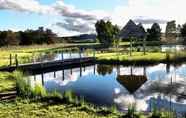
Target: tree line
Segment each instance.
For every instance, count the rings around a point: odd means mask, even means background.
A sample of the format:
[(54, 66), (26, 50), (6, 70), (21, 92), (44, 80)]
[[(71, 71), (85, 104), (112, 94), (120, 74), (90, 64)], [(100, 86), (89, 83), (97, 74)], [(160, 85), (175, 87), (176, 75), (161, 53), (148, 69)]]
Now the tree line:
[(51, 44), (56, 43), (57, 39), (57, 35), (54, 33), (53, 33), (51, 29), (44, 29), (44, 27), (40, 27), (36, 30), (32, 30), (30, 29), (23, 31), (14, 32), (10, 30), (6, 31), (0, 31), (0, 46), (18, 45), (25, 45), (42, 44)]
[[(109, 46), (113, 45), (114, 42), (119, 41), (119, 36), (120, 30), (117, 25), (113, 25), (110, 21), (99, 20), (95, 25), (97, 34), (97, 37), (100, 43), (105, 45)], [(167, 22), (166, 30), (165, 35), (166, 33), (166, 37), (170, 37), (170, 35), (172, 36), (176, 35), (176, 38), (178, 35), (184, 39), (183, 42), (183, 43), (186, 42), (186, 23), (181, 26), (182, 25), (178, 25), (178, 27), (176, 27), (175, 21), (169, 21), (171, 22)], [(146, 41), (161, 41), (161, 36), (162, 34), (160, 26), (158, 23), (153, 23), (150, 29), (149, 27), (145, 32), (146, 32)], [(126, 39), (122, 40), (125, 41), (129, 41)], [(142, 26), (141, 26), (142, 28), (144, 27)]]

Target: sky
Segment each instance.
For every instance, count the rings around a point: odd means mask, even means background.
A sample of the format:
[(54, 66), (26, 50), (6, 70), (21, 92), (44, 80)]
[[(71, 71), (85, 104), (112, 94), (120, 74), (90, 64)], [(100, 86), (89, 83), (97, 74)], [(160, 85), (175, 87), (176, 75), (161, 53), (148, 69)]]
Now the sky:
[(52, 29), (56, 33), (60, 36), (66, 36), (82, 34), (89, 33), (95, 33), (95, 28), (94, 26), (97, 20), (103, 19), (106, 20), (110, 20), (114, 24), (118, 25), (121, 28), (127, 23), (129, 19), (133, 20), (137, 23), (142, 23), (145, 28), (149, 28), (154, 22), (159, 23), (164, 33), (167, 21), (176, 20), (176, 24), (182, 24), (186, 22), (186, 14), (184, 17), (184, 11), (186, 11), (186, 6), (185, 8), (186, 0), (0, 0), (0, 30), (11, 30), (16, 31), (30, 29), (36, 29), (41, 26)]

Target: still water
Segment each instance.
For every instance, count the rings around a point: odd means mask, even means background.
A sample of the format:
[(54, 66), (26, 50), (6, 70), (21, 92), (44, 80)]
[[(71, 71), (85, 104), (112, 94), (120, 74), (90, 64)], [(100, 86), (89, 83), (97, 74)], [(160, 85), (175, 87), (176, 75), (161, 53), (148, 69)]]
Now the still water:
[(159, 108), (176, 111), (178, 113), (186, 113), (186, 64), (175, 66), (171, 65), (161, 64), (150, 66), (143, 67), (127, 66), (129, 67), (123, 66), (103, 65), (95, 64), (95, 65), (84, 67), (75, 68), (53, 72), (39, 74), (31, 76), (30, 81), (31, 85), (34, 86), (37, 84), (41, 84), (45, 87), (47, 91), (51, 92), (55, 90), (62, 93), (65, 91), (69, 90), (73, 91), (76, 95), (85, 97), (84, 98), (88, 101), (97, 105), (106, 106), (110, 106), (114, 104), (122, 111), (127, 110), (128, 106), (132, 104), (135, 104), (138, 111), (151, 111), (154, 105), (155, 105)]

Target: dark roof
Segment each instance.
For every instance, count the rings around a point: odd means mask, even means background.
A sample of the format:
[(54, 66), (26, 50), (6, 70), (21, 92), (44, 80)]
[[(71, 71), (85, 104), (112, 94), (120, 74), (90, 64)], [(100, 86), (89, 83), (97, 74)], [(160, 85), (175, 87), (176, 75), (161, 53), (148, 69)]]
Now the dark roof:
[(147, 80), (147, 77), (146, 76), (142, 76), (130, 75), (119, 75), (117, 78), (118, 82), (123, 86), (132, 94), (138, 90)]
[(128, 39), (132, 37), (137, 38), (144, 38), (146, 34), (146, 33), (141, 23), (138, 25), (137, 25), (131, 20), (129, 20), (129, 21), (126, 25), (121, 31), (119, 37), (120, 35), (120, 38), (124, 39)]

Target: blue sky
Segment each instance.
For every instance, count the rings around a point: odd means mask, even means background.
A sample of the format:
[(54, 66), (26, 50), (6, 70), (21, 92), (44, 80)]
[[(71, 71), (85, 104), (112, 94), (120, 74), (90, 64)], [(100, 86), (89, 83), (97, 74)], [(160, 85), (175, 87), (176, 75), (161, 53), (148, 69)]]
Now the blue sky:
[(172, 20), (176, 20), (178, 24), (185, 23), (186, 19), (180, 11), (186, 10), (184, 6), (186, 0), (169, 1), (171, 0), (0, 0), (0, 30), (5, 30), (9, 29), (14, 30), (36, 29), (40, 26), (45, 26), (43, 27), (51, 28), (52, 30), (60, 35), (72, 35), (82, 33), (94, 33), (95, 31), (94, 25), (97, 20), (102, 19), (110, 19), (113, 23), (118, 25), (122, 27), (126, 24), (129, 19), (132, 19), (136, 21), (136, 23), (141, 22), (145, 24), (143, 25), (147, 28), (151, 26), (153, 22), (158, 22), (161, 26), (164, 31), (166, 22)]

